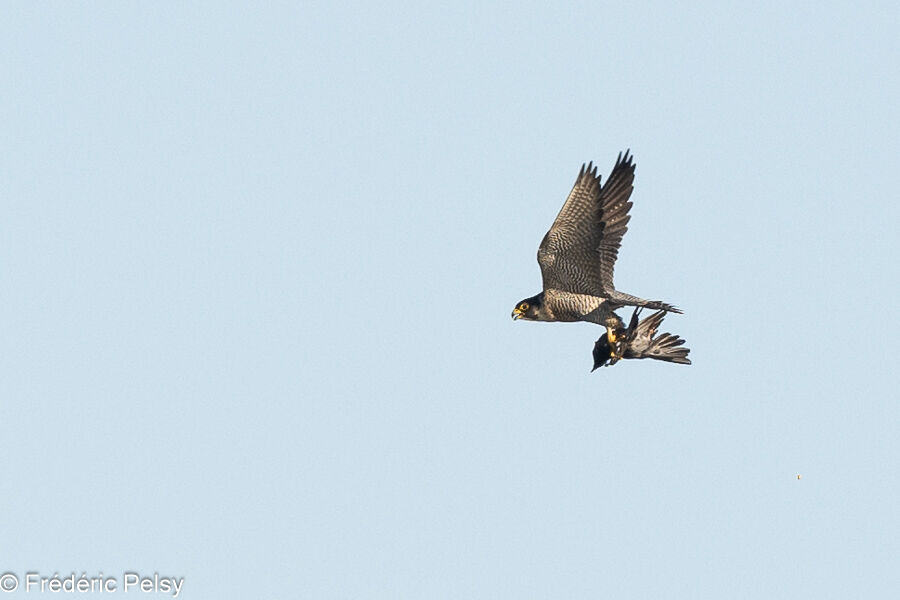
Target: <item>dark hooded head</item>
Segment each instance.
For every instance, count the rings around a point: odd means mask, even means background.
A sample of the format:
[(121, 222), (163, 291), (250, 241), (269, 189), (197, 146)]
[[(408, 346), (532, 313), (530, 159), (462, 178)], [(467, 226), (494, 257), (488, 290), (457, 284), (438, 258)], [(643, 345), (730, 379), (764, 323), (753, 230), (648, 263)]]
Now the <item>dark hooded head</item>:
[(511, 314), (513, 320), (521, 319), (528, 320), (539, 320), (539, 312), (543, 304), (543, 292), (535, 296), (519, 301)]

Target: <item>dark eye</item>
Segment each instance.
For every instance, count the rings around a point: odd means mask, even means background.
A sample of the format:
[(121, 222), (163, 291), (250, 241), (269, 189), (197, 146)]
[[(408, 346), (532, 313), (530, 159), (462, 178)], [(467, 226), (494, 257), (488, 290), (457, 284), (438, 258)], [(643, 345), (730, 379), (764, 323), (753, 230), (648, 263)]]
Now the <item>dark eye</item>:
[(524, 311), (528, 309), (529, 307), (528, 303), (523, 303), (520, 305), (520, 309)]

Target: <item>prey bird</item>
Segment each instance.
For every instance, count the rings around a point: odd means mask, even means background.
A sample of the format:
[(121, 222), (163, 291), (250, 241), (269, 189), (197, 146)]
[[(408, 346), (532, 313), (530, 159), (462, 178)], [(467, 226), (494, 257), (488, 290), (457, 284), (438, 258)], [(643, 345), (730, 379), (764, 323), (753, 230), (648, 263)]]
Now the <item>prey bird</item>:
[(691, 365), (689, 357), (690, 349), (683, 347), (685, 340), (674, 334), (663, 333), (656, 337), (666, 313), (663, 309), (644, 319), (637, 321), (642, 308), (636, 308), (632, 315), (628, 328), (616, 332), (615, 340), (611, 343), (608, 334), (602, 335), (595, 343), (593, 354), (594, 363), (592, 371), (602, 366), (613, 366), (620, 358), (629, 359), (641, 359), (648, 358), (682, 364)]
[[(567, 322), (586, 321), (606, 326), (609, 342), (616, 343), (616, 331), (624, 330), (624, 321), (613, 311), (625, 305), (682, 313), (679, 309), (665, 302), (647, 300), (617, 291), (613, 283), (614, 264), (629, 221), (635, 168), (631, 155), (627, 152), (620, 153), (606, 184), (602, 185), (596, 167), (591, 163), (583, 165), (574, 185), (560, 212), (539, 246), (537, 258), (542, 273), (543, 289), (540, 293), (520, 301), (512, 312), (512, 319)], [(616, 345), (611, 352), (616, 354)]]

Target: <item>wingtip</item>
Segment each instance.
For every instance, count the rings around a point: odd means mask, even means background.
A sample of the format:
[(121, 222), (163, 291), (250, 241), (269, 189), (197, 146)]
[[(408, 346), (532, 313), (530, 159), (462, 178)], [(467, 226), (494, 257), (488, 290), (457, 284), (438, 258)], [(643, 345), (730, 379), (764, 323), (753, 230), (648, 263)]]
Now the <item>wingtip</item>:
[(620, 151), (617, 160), (616, 165), (618, 166), (623, 164), (627, 165), (631, 164), (633, 160), (633, 156), (631, 154), (630, 147), (623, 152)]
[(579, 182), (587, 176), (595, 180), (599, 183), (598, 168), (597, 166), (593, 165), (593, 160), (587, 163), (583, 163), (577, 179), (576, 181)]

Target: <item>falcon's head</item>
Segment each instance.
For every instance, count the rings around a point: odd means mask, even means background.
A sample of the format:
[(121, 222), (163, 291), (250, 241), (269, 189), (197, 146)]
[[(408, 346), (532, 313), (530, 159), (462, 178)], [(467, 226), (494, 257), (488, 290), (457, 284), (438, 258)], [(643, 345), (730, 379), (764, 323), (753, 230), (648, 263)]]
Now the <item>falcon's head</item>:
[(543, 305), (543, 291), (541, 293), (533, 297), (522, 300), (518, 302), (511, 315), (513, 320), (521, 319), (530, 320), (540, 320), (540, 311)]

